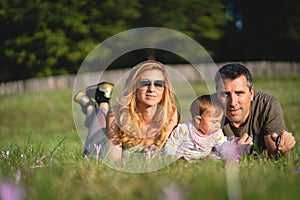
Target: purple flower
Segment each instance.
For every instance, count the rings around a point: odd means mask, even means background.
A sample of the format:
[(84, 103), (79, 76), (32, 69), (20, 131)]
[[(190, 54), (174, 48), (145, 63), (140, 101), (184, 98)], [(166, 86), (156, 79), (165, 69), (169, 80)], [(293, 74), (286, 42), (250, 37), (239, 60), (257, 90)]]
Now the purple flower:
[(3, 200), (21, 200), (25, 199), (26, 193), (24, 189), (20, 186), (12, 183), (8, 181), (1, 181), (0, 184), (0, 199)]
[(163, 189), (164, 194), (158, 199), (163, 200), (182, 200), (187, 199), (188, 193), (188, 192), (183, 189), (183, 188), (176, 184), (172, 183), (171, 184), (164, 186)]
[(222, 150), (222, 154), (225, 159), (229, 161), (239, 162), (242, 156), (250, 152), (252, 145), (253, 144), (238, 144), (237, 141), (233, 140), (229, 141)]

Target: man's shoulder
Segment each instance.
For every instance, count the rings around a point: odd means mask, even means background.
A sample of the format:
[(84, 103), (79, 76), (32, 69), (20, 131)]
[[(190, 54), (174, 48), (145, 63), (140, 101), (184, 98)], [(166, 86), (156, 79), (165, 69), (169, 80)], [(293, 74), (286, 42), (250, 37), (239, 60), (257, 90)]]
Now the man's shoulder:
[(254, 98), (254, 102), (261, 103), (269, 103), (269, 102), (274, 100), (277, 101), (277, 100), (276, 96), (268, 92), (257, 90), (259, 91), (255, 91)]

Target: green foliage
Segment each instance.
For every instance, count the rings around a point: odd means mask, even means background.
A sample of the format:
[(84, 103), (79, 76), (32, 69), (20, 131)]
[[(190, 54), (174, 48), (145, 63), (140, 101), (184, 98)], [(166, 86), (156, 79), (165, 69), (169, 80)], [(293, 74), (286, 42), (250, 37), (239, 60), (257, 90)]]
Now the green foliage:
[(225, 12), (225, 5), (218, 0), (204, 0), (200, 1), (194, 0), (191, 1), (179, 0), (153, 1), (145, 0), (141, 0), (142, 9), (141, 16), (139, 19), (139, 26), (155, 26), (168, 28), (176, 30), (184, 33), (188, 35), (197, 41), (201, 43), (207, 39), (211, 40), (215, 40), (220, 39), (223, 33), (222, 28), (224, 24), (229, 18)]
[(77, 72), (80, 65), (91, 50), (104, 40), (113, 35), (131, 28), (150, 26), (155, 26), (168, 28), (183, 32), (201, 41), (206, 39), (215, 40), (222, 36), (221, 25), (226, 21), (225, 6), (218, 0), (193, 1), (173, 0), (162, 1), (136, 0), (107, 0), (103, 1), (83, 0), (68, 0), (54, 1), (50, 0), (40, 1), (1, 0), (0, 5), (0, 20), (3, 31), (0, 38), (0, 66), (4, 69), (0, 76), (0, 80), (8, 80), (47, 76)]
[[(9, 72), (11, 77), (1, 77), (2, 80), (47, 76), (68, 73), (75, 73), (83, 60), (96, 45), (108, 37), (128, 28), (127, 22), (139, 16), (136, 10), (137, 2), (135, 1), (124, 0), (99, 2), (97, 1), (81, 1), (73, 0), (51, 1), (27, 1), (25, 2), (16, 0), (6, 1), (1, 1), (2, 7), (0, 14), (0, 19), (3, 23), (3, 28), (5, 31), (0, 39), (4, 59), (1, 64), (6, 68), (10, 68)], [(131, 9), (123, 9), (124, 6), (129, 6)]]

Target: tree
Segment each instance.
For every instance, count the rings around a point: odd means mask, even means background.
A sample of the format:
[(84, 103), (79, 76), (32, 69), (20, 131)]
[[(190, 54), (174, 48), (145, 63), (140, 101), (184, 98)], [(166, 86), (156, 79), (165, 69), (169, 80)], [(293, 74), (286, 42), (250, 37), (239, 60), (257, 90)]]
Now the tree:
[[(299, 8), (300, 4), (299, 0), (289, 0), (283, 1), (279, 0), (267, 1), (263, 1), (255, 0), (251, 1), (239, 0), (235, 0), (231, 1), (227, 1), (227, 6), (231, 7), (231, 15), (235, 20), (228, 24), (225, 31), (225, 35), (219, 43), (219, 47), (215, 48), (217, 53), (216, 60), (245, 60), (275, 60), (298, 61), (300, 60), (298, 52), (300, 51), (300, 12)], [(237, 19), (242, 19), (242, 28), (238, 29), (236, 26)]]
[[(176, 30), (186, 34), (198, 41), (204, 46), (211, 41), (216, 41), (222, 36), (223, 32), (222, 27), (227, 19), (224, 5), (218, 0), (193, 0), (189, 1), (181, 0), (152, 1), (148, 0), (105, 0), (101, 1), (89, 0), (30, 0), (26, 1), (18, 0), (2, 0), (0, 3), (0, 22), (3, 28), (0, 39), (0, 63), (2, 70), (0, 76), (0, 81), (5, 81), (24, 78), (38, 77), (70, 73), (76, 73), (80, 65), (89, 52), (101, 42), (114, 34), (133, 28), (149, 26), (162, 27)], [(162, 56), (171, 57), (166, 60), (175, 62), (179, 61), (177, 57), (158, 51), (154, 52), (148, 49), (147, 52), (152, 52), (152, 56)], [(134, 52), (127, 58), (122, 58), (127, 62), (132, 62), (140, 56), (144, 56), (144, 52), (138, 51), (138, 55)], [(121, 67), (117, 63), (114, 67)]]
[[(133, 0), (109, 0), (98, 2), (99, 1), (87, 0), (83, 1), (79, 0), (39, 1), (2, 0), (1, 5), (0, 20), (5, 31), (1, 36), (1, 55), (3, 55), (0, 63), (5, 72), (1, 75), (0, 80), (9, 80), (22, 78), (37, 77), (69, 73), (75, 73), (86, 55), (100, 42), (110, 36), (117, 33), (122, 30), (129, 28), (126, 22), (139, 16), (139, 14), (136, 10), (138, 6), (137, 2)], [(129, 6), (129, 10), (119, 9), (116, 5), (125, 7)]]
[[(191, 37), (197, 41), (202, 45), (207, 47), (209, 51), (209, 46), (205, 45), (212, 41), (216, 41), (223, 36), (223, 27), (226, 21), (230, 20), (230, 18), (225, 12), (225, 5), (219, 0), (188, 0), (190, 1), (182, 0), (169, 0), (161, 1), (141, 0), (142, 9), (141, 16), (137, 20), (137, 24), (140, 26), (154, 26), (167, 28), (176, 30), (181, 32)], [(212, 51), (209, 52), (213, 55)]]

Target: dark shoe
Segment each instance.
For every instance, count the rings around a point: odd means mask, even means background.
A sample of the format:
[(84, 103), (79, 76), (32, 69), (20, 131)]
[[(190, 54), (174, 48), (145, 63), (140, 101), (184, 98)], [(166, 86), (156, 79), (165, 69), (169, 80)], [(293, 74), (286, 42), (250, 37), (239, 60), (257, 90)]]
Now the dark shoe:
[(95, 100), (95, 96), (97, 88), (97, 83), (96, 85), (92, 85), (87, 87), (86, 90), (86, 94), (90, 99)]
[(102, 82), (95, 85), (89, 86), (86, 90), (89, 97), (94, 98), (98, 105), (103, 102), (109, 103), (109, 101), (111, 97), (114, 87), (114, 84), (107, 82)]
[(114, 88), (114, 84), (107, 82), (102, 82), (97, 85), (98, 86), (98, 90), (101, 92), (103, 92), (104, 97), (110, 99)]
[(78, 103), (79, 104), (80, 104), (82, 111), (85, 114), (87, 114), (87, 107), (90, 105), (94, 105), (94, 104), (90, 99), (84, 92), (80, 91), (74, 96), (74, 101)]
[(91, 155), (90, 154), (90, 152), (85, 148), (84, 147), (83, 156), (83, 157)]

